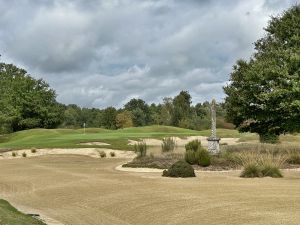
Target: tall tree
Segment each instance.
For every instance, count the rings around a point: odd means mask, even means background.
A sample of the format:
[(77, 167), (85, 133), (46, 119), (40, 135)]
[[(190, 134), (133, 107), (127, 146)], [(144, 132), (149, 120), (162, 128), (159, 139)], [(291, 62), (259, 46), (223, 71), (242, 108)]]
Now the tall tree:
[(181, 127), (186, 127), (188, 123), (189, 116), (191, 113), (191, 98), (190, 94), (186, 91), (181, 91), (173, 100), (173, 106), (172, 121), (172, 125), (177, 126), (179, 126), (180, 124), (184, 125), (183, 124), (185, 125)]
[(0, 91), (1, 95), (0, 102), (0, 129), (8, 131), (15, 131), (39, 127), (42, 128), (53, 128), (62, 122), (63, 106), (56, 102), (56, 95), (46, 82), (41, 79), (37, 80), (31, 77), (27, 73), (24, 69), (21, 69), (12, 64), (0, 63)]
[(286, 11), (280, 16), (276, 17), (272, 17), (266, 30), (266, 35), (255, 43), (255, 47), (256, 51), (253, 57), (248, 61), (240, 60), (234, 65), (230, 80), (230, 84), (224, 88), (226, 94), (225, 105), (227, 112), (227, 117), (229, 121), (233, 122), (238, 129), (243, 132), (249, 131), (258, 133), (262, 142), (277, 142), (279, 135), (288, 132), (300, 132), (300, 29), (300, 6), (296, 5)]
[(132, 114), (132, 118), (134, 126), (144, 126), (149, 124), (151, 120), (150, 112), (149, 107), (145, 102), (144, 100), (140, 99), (134, 99), (136, 98), (132, 99), (127, 103), (125, 104), (124, 109), (131, 112)]
[(124, 111), (117, 114), (116, 117), (116, 127), (119, 128), (125, 128), (132, 127), (133, 125), (132, 117), (132, 113), (130, 111), (124, 110)]

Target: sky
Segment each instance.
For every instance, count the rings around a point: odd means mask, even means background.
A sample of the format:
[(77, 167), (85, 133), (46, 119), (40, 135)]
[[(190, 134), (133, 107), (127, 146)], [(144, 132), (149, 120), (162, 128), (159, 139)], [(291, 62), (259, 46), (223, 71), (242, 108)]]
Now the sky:
[(44, 79), (57, 92), (57, 100), (65, 104), (76, 104), (82, 107), (104, 108), (110, 106), (121, 107), (132, 98), (141, 98), (148, 103), (161, 102), (164, 97), (175, 97), (182, 89), (190, 92), (194, 104), (215, 98), (221, 102), (225, 97), (222, 87), (227, 84), (233, 64), (240, 58), (248, 59), (254, 51), (253, 43), (264, 35), (263, 28), (267, 26), (270, 16), (277, 16), (300, 0), (184, 0), (42, 0), (0, 0), (0, 47), (1, 61), (14, 64), (25, 69), (32, 77)]

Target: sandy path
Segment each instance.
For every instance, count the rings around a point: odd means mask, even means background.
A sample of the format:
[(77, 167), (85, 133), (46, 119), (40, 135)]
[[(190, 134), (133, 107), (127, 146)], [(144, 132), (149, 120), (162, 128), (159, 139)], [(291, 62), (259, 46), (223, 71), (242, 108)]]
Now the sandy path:
[(129, 225), (191, 224), (230, 225), (250, 224), (261, 225), (277, 225), (281, 224), (298, 225), (300, 220), (300, 172), (291, 171), (285, 172), (285, 178), (279, 179), (266, 178), (260, 179), (243, 179), (238, 177), (238, 172), (218, 173), (199, 173), (197, 178), (180, 179), (164, 178), (158, 173), (140, 173), (116, 171), (115, 167), (127, 161), (126, 159), (101, 159), (76, 155), (50, 155), (23, 159), (0, 160), (0, 197), (6, 199), (17, 207), (31, 209), (31, 212), (39, 212), (66, 225), (112, 225)]

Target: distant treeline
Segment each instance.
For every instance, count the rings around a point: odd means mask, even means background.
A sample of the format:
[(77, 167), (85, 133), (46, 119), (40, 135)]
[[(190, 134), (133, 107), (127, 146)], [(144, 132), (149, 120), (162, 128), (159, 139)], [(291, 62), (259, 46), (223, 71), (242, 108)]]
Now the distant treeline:
[[(121, 108), (117, 109), (113, 107), (109, 107), (104, 109), (90, 108), (82, 108), (74, 104), (66, 105), (57, 102), (55, 91), (51, 89), (45, 81), (32, 78), (25, 70), (18, 68), (12, 64), (0, 63), (0, 133), (7, 133), (26, 129), (39, 128), (81, 128), (84, 124), (88, 127), (100, 127), (108, 129), (117, 129), (135, 126), (141, 126), (157, 124), (160, 125), (167, 125), (197, 130), (210, 129), (210, 115), (209, 102), (199, 103), (192, 105), (192, 100), (190, 94), (186, 91), (181, 91), (178, 95), (173, 98), (164, 98), (162, 103), (149, 105), (141, 99), (132, 99)], [(217, 103), (217, 126), (220, 128), (233, 128), (233, 125), (224, 121), (225, 112), (223, 103)]]

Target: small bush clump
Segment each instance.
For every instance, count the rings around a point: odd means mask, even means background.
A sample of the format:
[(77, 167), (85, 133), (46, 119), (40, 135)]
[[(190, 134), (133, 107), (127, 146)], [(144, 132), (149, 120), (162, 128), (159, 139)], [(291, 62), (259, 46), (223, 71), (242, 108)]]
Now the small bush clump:
[(209, 166), (211, 163), (211, 157), (209, 153), (206, 149), (200, 148), (202, 149), (200, 149), (195, 153), (198, 165), (205, 167)]
[(27, 157), (27, 155), (24, 151), (22, 154), (22, 157)]
[(165, 137), (167, 138), (163, 138), (161, 148), (162, 146), (162, 152), (169, 152), (174, 150), (176, 146), (176, 142), (174, 138), (170, 137)]
[(189, 150), (196, 152), (200, 147), (201, 149), (201, 143), (198, 139), (194, 139), (196, 140), (193, 140), (187, 143), (185, 146), (186, 151), (190, 151)]
[(12, 156), (15, 157), (17, 156), (17, 153), (16, 152), (12, 152)]
[(199, 160), (197, 160), (195, 152), (192, 150), (187, 150), (185, 153), (185, 161), (190, 164), (192, 165), (197, 164), (197, 161)]
[(110, 156), (113, 157), (115, 157), (115, 152), (110, 152)]
[(162, 176), (173, 177), (195, 177), (195, 174), (194, 169), (191, 165), (184, 161), (182, 161), (180, 160), (171, 165), (171, 166), (168, 170), (164, 170)]
[(105, 158), (106, 156), (106, 152), (102, 151), (100, 151), (99, 154), (101, 158)]
[(147, 146), (145, 142), (143, 141), (141, 141), (134, 145), (134, 150), (136, 154), (137, 152), (138, 157), (145, 157), (147, 153)]
[(31, 151), (31, 153), (36, 153), (36, 149), (34, 148), (32, 148)]
[(240, 160), (241, 164), (244, 168), (240, 176), (243, 177), (264, 177), (268, 176), (271, 177), (278, 178), (283, 176), (280, 170), (283, 166), (286, 161), (286, 157), (280, 154), (275, 154), (271, 152), (262, 153), (254, 152), (245, 152), (240, 154)]

